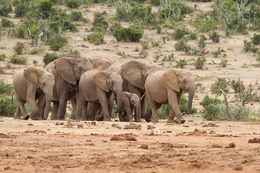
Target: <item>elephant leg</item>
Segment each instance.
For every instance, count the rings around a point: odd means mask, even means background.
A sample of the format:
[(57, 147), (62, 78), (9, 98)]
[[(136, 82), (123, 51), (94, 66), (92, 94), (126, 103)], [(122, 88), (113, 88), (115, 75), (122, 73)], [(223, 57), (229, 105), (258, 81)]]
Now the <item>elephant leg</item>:
[(125, 114), (126, 112), (125, 120), (126, 118), (127, 116), (128, 121), (131, 122), (133, 121), (132, 112), (133, 112), (132, 109), (129, 98), (125, 98), (127, 99), (123, 99), (124, 109)]
[[(147, 100), (146, 102), (146, 97), (144, 96), (141, 101), (141, 115), (144, 115), (142, 116), (146, 115), (147, 111), (146, 113), (147, 106), (146, 105)], [(142, 97), (142, 96), (141, 95), (141, 97)], [(139, 96), (139, 98), (140, 98), (140, 97)]]
[(157, 106), (152, 97), (149, 91), (147, 89), (146, 94), (146, 96), (150, 104), (152, 114), (151, 119), (152, 122), (158, 122), (157, 107)]
[(70, 102), (72, 106), (72, 113), (71, 111), (70, 119), (78, 119), (77, 115), (78, 117), (77, 112), (77, 102), (76, 97), (73, 97), (70, 101)]
[[(29, 115), (27, 115), (24, 105), (25, 104), (25, 100), (24, 102), (19, 96), (18, 93), (16, 93), (15, 89), (14, 91), (18, 105), (16, 106), (19, 108), (20, 112), (23, 117), (23, 119), (29, 119)], [(20, 115), (19, 113), (19, 117), (20, 119)]]
[(68, 97), (67, 93), (62, 92), (64, 93), (62, 94), (61, 95), (59, 99), (59, 107), (58, 114), (57, 116), (58, 120), (64, 120), (65, 118), (66, 109), (67, 105)]
[(38, 108), (39, 106), (38, 118), (36, 119), (43, 120), (44, 118), (44, 110), (46, 102), (46, 99), (44, 95), (40, 95), (38, 99)]
[[(83, 118), (82, 109), (84, 106), (85, 101), (83, 97), (79, 95), (77, 98), (77, 101), (76, 108), (73, 109), (76, 109), (75, 118), (78, 120), (85, 120), (87, 119)], [(75, 102), (74, 104), (76, 103), (76, 99), (75, 98)], [(71, 117), (73, 116), (72, 114)]]
[(51, 120), (57, 120), (57, 116), (59, 108), (59, 102), (55, 101), (53, 103), (53, 108), (51, 116)]
[(20, 105), (17, 105), (16, 110), (14, 115), (14, 119), (20, 119), (21, 112), (19, 106)]
[(171, 106), (173, 112), (174, 110), (174, 114), (172, 113), (171, 113), (168, 119), (168, 122), (173, 122), (174, 120), (174, 115), (175, 113), (176, 117), (176, 121), (179, 123), (184, 123), (185, 121), (182, 117), (181, 110), (180, 112), (178, 101), (178, 97), (176, 92), (171, 90), (172, 89), (168, 89), (168, 101), (170, 106)]
[(115, 98), (113, 94), (111, 94), (108, 100), (108, 108), (110, 116), (112, 113), (113, 108), (114, 104), (114, 100)]
[(108, 100), (105, 92), (100, 89), (97, 89), (97, 96), (100, 104), (102, 108), (102, 112), (104, 117), (104, 121), (110, 121), (110, 116), (108, 108)]
[(96, 116), (95, 118), (98, 108), (99, 105), (95, 103), (88, 103), (87, 106), (87, 115), (88, 119), (92, 121), (96, 119)]

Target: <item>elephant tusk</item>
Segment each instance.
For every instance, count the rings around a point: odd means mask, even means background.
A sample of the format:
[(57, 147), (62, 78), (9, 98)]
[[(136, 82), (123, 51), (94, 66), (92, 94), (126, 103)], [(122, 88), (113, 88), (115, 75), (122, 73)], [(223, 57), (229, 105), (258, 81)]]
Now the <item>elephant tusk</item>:
[(145, 94), (145, 92), (140, 99), (141, 100), (144, 98)]

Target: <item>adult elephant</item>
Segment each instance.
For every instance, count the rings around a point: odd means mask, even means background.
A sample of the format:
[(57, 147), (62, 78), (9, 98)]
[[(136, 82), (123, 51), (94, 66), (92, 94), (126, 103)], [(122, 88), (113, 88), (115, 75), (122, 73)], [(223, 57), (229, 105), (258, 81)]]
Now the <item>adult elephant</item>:
[[(77, 105), (77, 114), (75, 115), (79, 116), (80, 112), (79, 112), (81, 107), (85, 105), (87, 101), (91, 106), (88, 105), (88, 109), (87, 114), (91, 116), (95, 116), (98, 106), (101, 104), (103, 117), (105, 121), (110, 121), (109, 102), (110, 104), (109, 99), (112, 95), (112, 93), (115, 97), (117, 101), (117, 108), (116, 112), (121, 112), (122, 106), (122, 79), (120, 75), (114, 72), (112, 72), (105, 70), (100, 70), (95, 69), (88, 71), (83, 74), (80, 79), (79, 86), (79, 91), (80, 97), (79, 102)], [(96, 119), (93, 117), (89, 119)]]
[[(49, 111), (51, 100), (52, 102), (53, 96), (54, 78), (52, 74), (41, 67), (29, 67), (25, 69), (18, 71), (14, 74), (13, 81), (13, 90), (16, 97), (18, 103), (14, 117), (16, 119), (20, 118), (20, 114), (21, 115), (26, 119), (30, 118), (34, 120), (39, 120), (43, 119), (47, 120)], [(31, 110), (31, 114), (27, 116), (24, 105), (26, 101), (27, 102), (28, 102), (30, 106)], [(36, 102), (37, 98), (38, 100), (38, 105)], [(45, 109), (44, 107), (45, 104)]]
[(92, 69), (93, 67), (92, 63), (88, 59), (84, 58), (59, 58), (47, 65), (45, 68), (53, 73), (55, 81), (54, 90), (53, 89), (54, 95), (54, 104), (51, 119), (57, 119), (61, 120), (64, 119), (66, 111), (67, 101), (73, 98), (78, 91), (78, 86), (79, 80), (82, 74), (87, 71)]
[(121, 65), (121, 70), (120, 68), (121, 75), (124, 81), (124, 86), (126, 86), (128, 92), (135, 93), (141, 100), (141, 114), (142, 118), (145, 118), (147, 122), (148, 120), (148, 118), (146, 116), (146, 100), (144, 96), (145, 92), (145, 82), (148, 75), (153, 71), (157, 69), (160, 69), (160, 67), (153, 65), (148, 64), (141, 61), (133, 60), (131, 60)]
[[(169, 104), (171, 107), (171, 111), (168, 119), (168, 123), (169, 122), (177, 121), (179, 123), (183, 123), (186, 121), (182, 117), (181, 112), (179, 108), (179, 104), (181, 99), (182, 92), (189, 92), (188, 109), (188, 113), (192, 112), (191, 111), (193, 98), (195, 91), (194, 79), (190, 73), (183, 73), (179, 71), (172, 69), (162, 69), (153, 72), (149, 74), (146, 80), (145, 85), (146, 95), (150, 104), (152, 113), (152, 122), (158, 122), (157, 109), (163, 104)], [(176, 115), (176, 120), (173, 119)]]

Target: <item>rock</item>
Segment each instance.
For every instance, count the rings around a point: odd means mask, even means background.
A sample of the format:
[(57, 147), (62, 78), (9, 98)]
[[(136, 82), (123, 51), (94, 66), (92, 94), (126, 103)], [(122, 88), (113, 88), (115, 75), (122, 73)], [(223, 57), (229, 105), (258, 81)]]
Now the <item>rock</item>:
[(211, 147), (214, 148), (222, 148), (222, 145), (218, 144), (212, 144)]
[(33, 126), (33, 124), (31, 123), (26, 124), (29, 126)]
[(83, 125), (82, 124), (78, 124), (77, 126), (79, 129), (83, 128)]
[(260, 143), (260, 138), (252, 138), (254, 139), (250, 139), (249, 138), (248, 143)]
[(232, 168), (237, 171), (243, 170), (243, 167), (239, 165), (237, 165)]
[(143, 149), (148, 149), (148, 145), (147, 144), (143, 144), (139, 147)]
[(235, 144), (234, 143), (230, 143), (229, 145), (224, 148), (235, 148)]
[(94, 121), (90, 123), (92, 124), (90, 125), (92, 125), (96, 126), (96, 122)]

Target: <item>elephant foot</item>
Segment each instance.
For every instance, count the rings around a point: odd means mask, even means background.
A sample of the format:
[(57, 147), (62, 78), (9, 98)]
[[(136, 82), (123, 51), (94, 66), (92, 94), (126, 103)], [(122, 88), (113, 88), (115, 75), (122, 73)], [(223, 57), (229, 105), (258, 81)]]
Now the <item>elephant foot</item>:
[(185, 123), (185, 121), (182, 117), (180, 118), (176, 118), (176, 120), (170, 119), (169, 118), (167, 122), (170, 123), (176, 123), (181, 124)]
[(109, 118), (104, 118), (104, 121), (111, 121), (111, 119)]
[(20, 117), (18, 116), (14, 116), (14, 119), (20, 119)]
[(159, 123), (158, 118), (152, 118), (151, 121), (153, 123), (158, 123), (158, 121)]
[(22, 119), (24, 120), (28, 120), (30, 118), (29, 115), (27, 115)]

